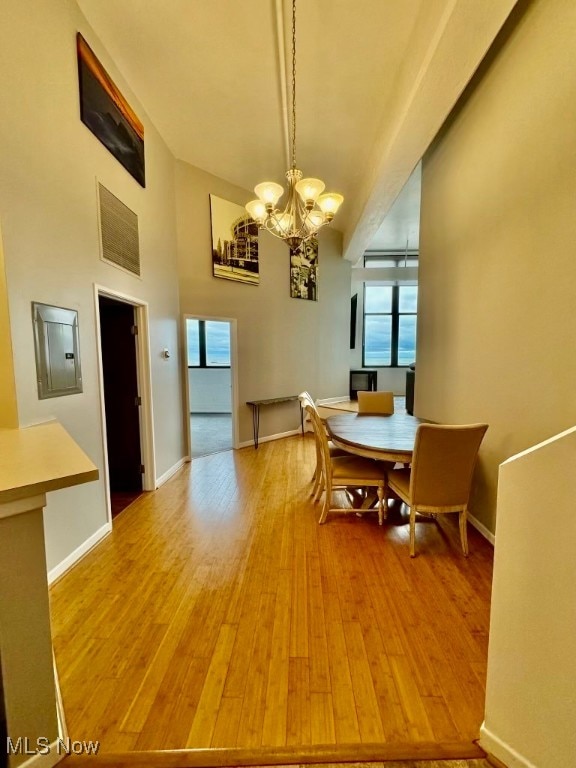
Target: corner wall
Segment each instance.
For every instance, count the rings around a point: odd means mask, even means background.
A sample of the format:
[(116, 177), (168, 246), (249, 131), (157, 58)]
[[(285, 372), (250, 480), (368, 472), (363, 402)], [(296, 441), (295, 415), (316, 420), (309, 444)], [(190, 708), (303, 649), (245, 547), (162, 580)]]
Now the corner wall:
[[(329, 227), (320, 233), (318, 302), (289, 298), (289, 248), (267, 233), (259, 233), (260, 281), (258, 287), (212, 277), (212, 266), (209, 194), (213, 194), (243, 206), (251, 197), (249, 192), (182, 162), (177, 162), (177, 182), (178, 242), (181, 311), (185, 314), (237, 319), (238, 346), (239, 436), (240, 443), (252, 440), (252, 414), (245, 401), (291, 395), (307, 390), (316, 398), (336, 397), (348, 392), (350, 291), (350, 264), (342, 259), (341, 234)], [(262, 408), (260, 418), (260, 438), (300, 428), (300, 413), (293, 402), (271, 408)]]
[[(176, 262), (174, 159), (138, 102), (72, 0), (3, 0), (0, 6), (0, 66), (4, 74), (0, 88), (2, 115), (0, 122), (0, 219), (2, 223), (20, 426), (56, 417), (101, 470), (99, 482), (49, 495), (45, 518), (48, 567), (50, 571), (105, 528), (107, 521), (105, 498), (95, 319), (94, 282), (149, 303), (153, 402), (157, 477), (179, 462), (184, 453), (182, 422), (182, 385), (179, 366), (178, 288)], [(146, 186), (143, 190), (80, 120), (75, 32), (81, 32), (145, 125)], [(83, 393), (40, 401), (37, 395), (31, 301), (44, 302), (78, 310)], [(99, 260), (96, 188), (97, 178), (139, 216), (142, 280)], [(165, 346), (174, 353), (165, 361), (160, 353)]]
[[(576, 634), (576, 576), (574, 506), (576, 479), (573, 469), (576, 456), (576, 427), (507, 460), (499, 469), (498, 509), (487, 677), (485, 720), (481, 729), (481, 746), (511, 768), (555, 768), (574, 765), (576, 757), (576, 658), (573, 651)], [(544, 490), (551, 515), (542, 514), (542, 505), (535, 503)]]
[(573, 351), (576, 328), (575, 296), (576, 188), (574, 129), (576, 122), (576, 5), (570, 0), (535, 0), (520, 2), (451, 119), (424, 158), (419, 273), (418, 359), (415, 400), (415, 414), (435, 420), (456, 423), (485, 421), (490, 425), (481, 452), (472, 512), (489, 530), (494, 532), (498, 466), (508, 457), (576, 424), (576, 356)]

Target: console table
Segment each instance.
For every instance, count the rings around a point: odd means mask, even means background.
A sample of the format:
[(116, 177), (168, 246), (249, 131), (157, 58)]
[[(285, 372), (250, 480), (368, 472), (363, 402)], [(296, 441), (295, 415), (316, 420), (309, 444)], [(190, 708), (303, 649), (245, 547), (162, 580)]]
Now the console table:
[[(260, 407), (291, 401), (298, 401), (298, 395), (288, 396), (250, 401), (246, 401), (246, 404), (252, 407), (254, 442), (254, 447), (258, 448), (259, 421)], [(300, 417), (302, 434), (304, 434), (304, 425), (303, 410), (300, 403)]]

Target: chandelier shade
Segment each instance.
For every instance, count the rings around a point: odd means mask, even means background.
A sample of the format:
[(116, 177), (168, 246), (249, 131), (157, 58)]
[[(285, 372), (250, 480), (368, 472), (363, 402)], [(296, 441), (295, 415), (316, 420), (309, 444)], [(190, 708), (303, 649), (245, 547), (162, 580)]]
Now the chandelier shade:
[(270, 181), (260, 183), (253, 189), (258, 198), (246, 204), (246, 210), (257, 223), (260, 228), (285, 241), (293, 249), (316, 235), (320, 228), (332, 221), (344, 199), (342, 195), (335, 193), (324, 193), (325, 185), (322, 180), (315, 178), (303, 178), (303, 174), (296, 166), (296, 0), (292, 1), (292, 148), (291, 167), (286, 173), (288, 190), (284, 209), (277, 208), (278, 201), (284, 196), (284, 189), (280, 184)]

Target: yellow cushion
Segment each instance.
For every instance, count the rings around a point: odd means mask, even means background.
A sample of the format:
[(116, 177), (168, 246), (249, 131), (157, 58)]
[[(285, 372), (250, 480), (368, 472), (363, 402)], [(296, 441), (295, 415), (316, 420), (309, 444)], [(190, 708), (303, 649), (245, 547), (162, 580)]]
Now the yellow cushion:
[(410, 476), (411, 470), (407, 468), (403, 468), (401, 469), (395, 469), (388, 472), (388, 485), (390, 489), (398, 493), (401, 498), (408, 500), (409, 498), (410, 482)]
[(385, 468), (382, 462), (351, 455), (335, 457), (332, 461), (333, 480), (354, 478), (358, 480), (364, 479), (373, 481), (384, 480), (385, 474)]

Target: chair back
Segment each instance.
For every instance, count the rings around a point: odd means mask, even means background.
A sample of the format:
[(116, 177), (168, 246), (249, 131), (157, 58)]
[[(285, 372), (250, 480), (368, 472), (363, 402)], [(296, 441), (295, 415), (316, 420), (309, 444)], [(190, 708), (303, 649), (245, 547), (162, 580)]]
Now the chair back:
[(410, 495), (411, 503), (417, 506), (450, 507), (468, 504), (474, 468), (479, 448), (488, 425), (482, 424), (460, 425), (456, 426), (448, 425), (420, 424), (416, 434), (410, 481)]
[(326, 473), (330, 466), (330, 453), (328, 444), (328, 440), (324, 426), (314, 403), (313, 402), (305, 405), (304, 407), (310, 418), (316, 443), (317, 458), (323, 469)]
[(390, 415), (394, 413), (394, 397), (393, 392), (385, 391), (357, 391), (358, 405), (358, 412), (361, 414), (384, 415)]
[(298, 396), (300, 403), (302, 408), (306, 408), (306, 405), (310, 405), (316, 409), (315, 403), (312, 397), (308, 391), (302, 391)]

